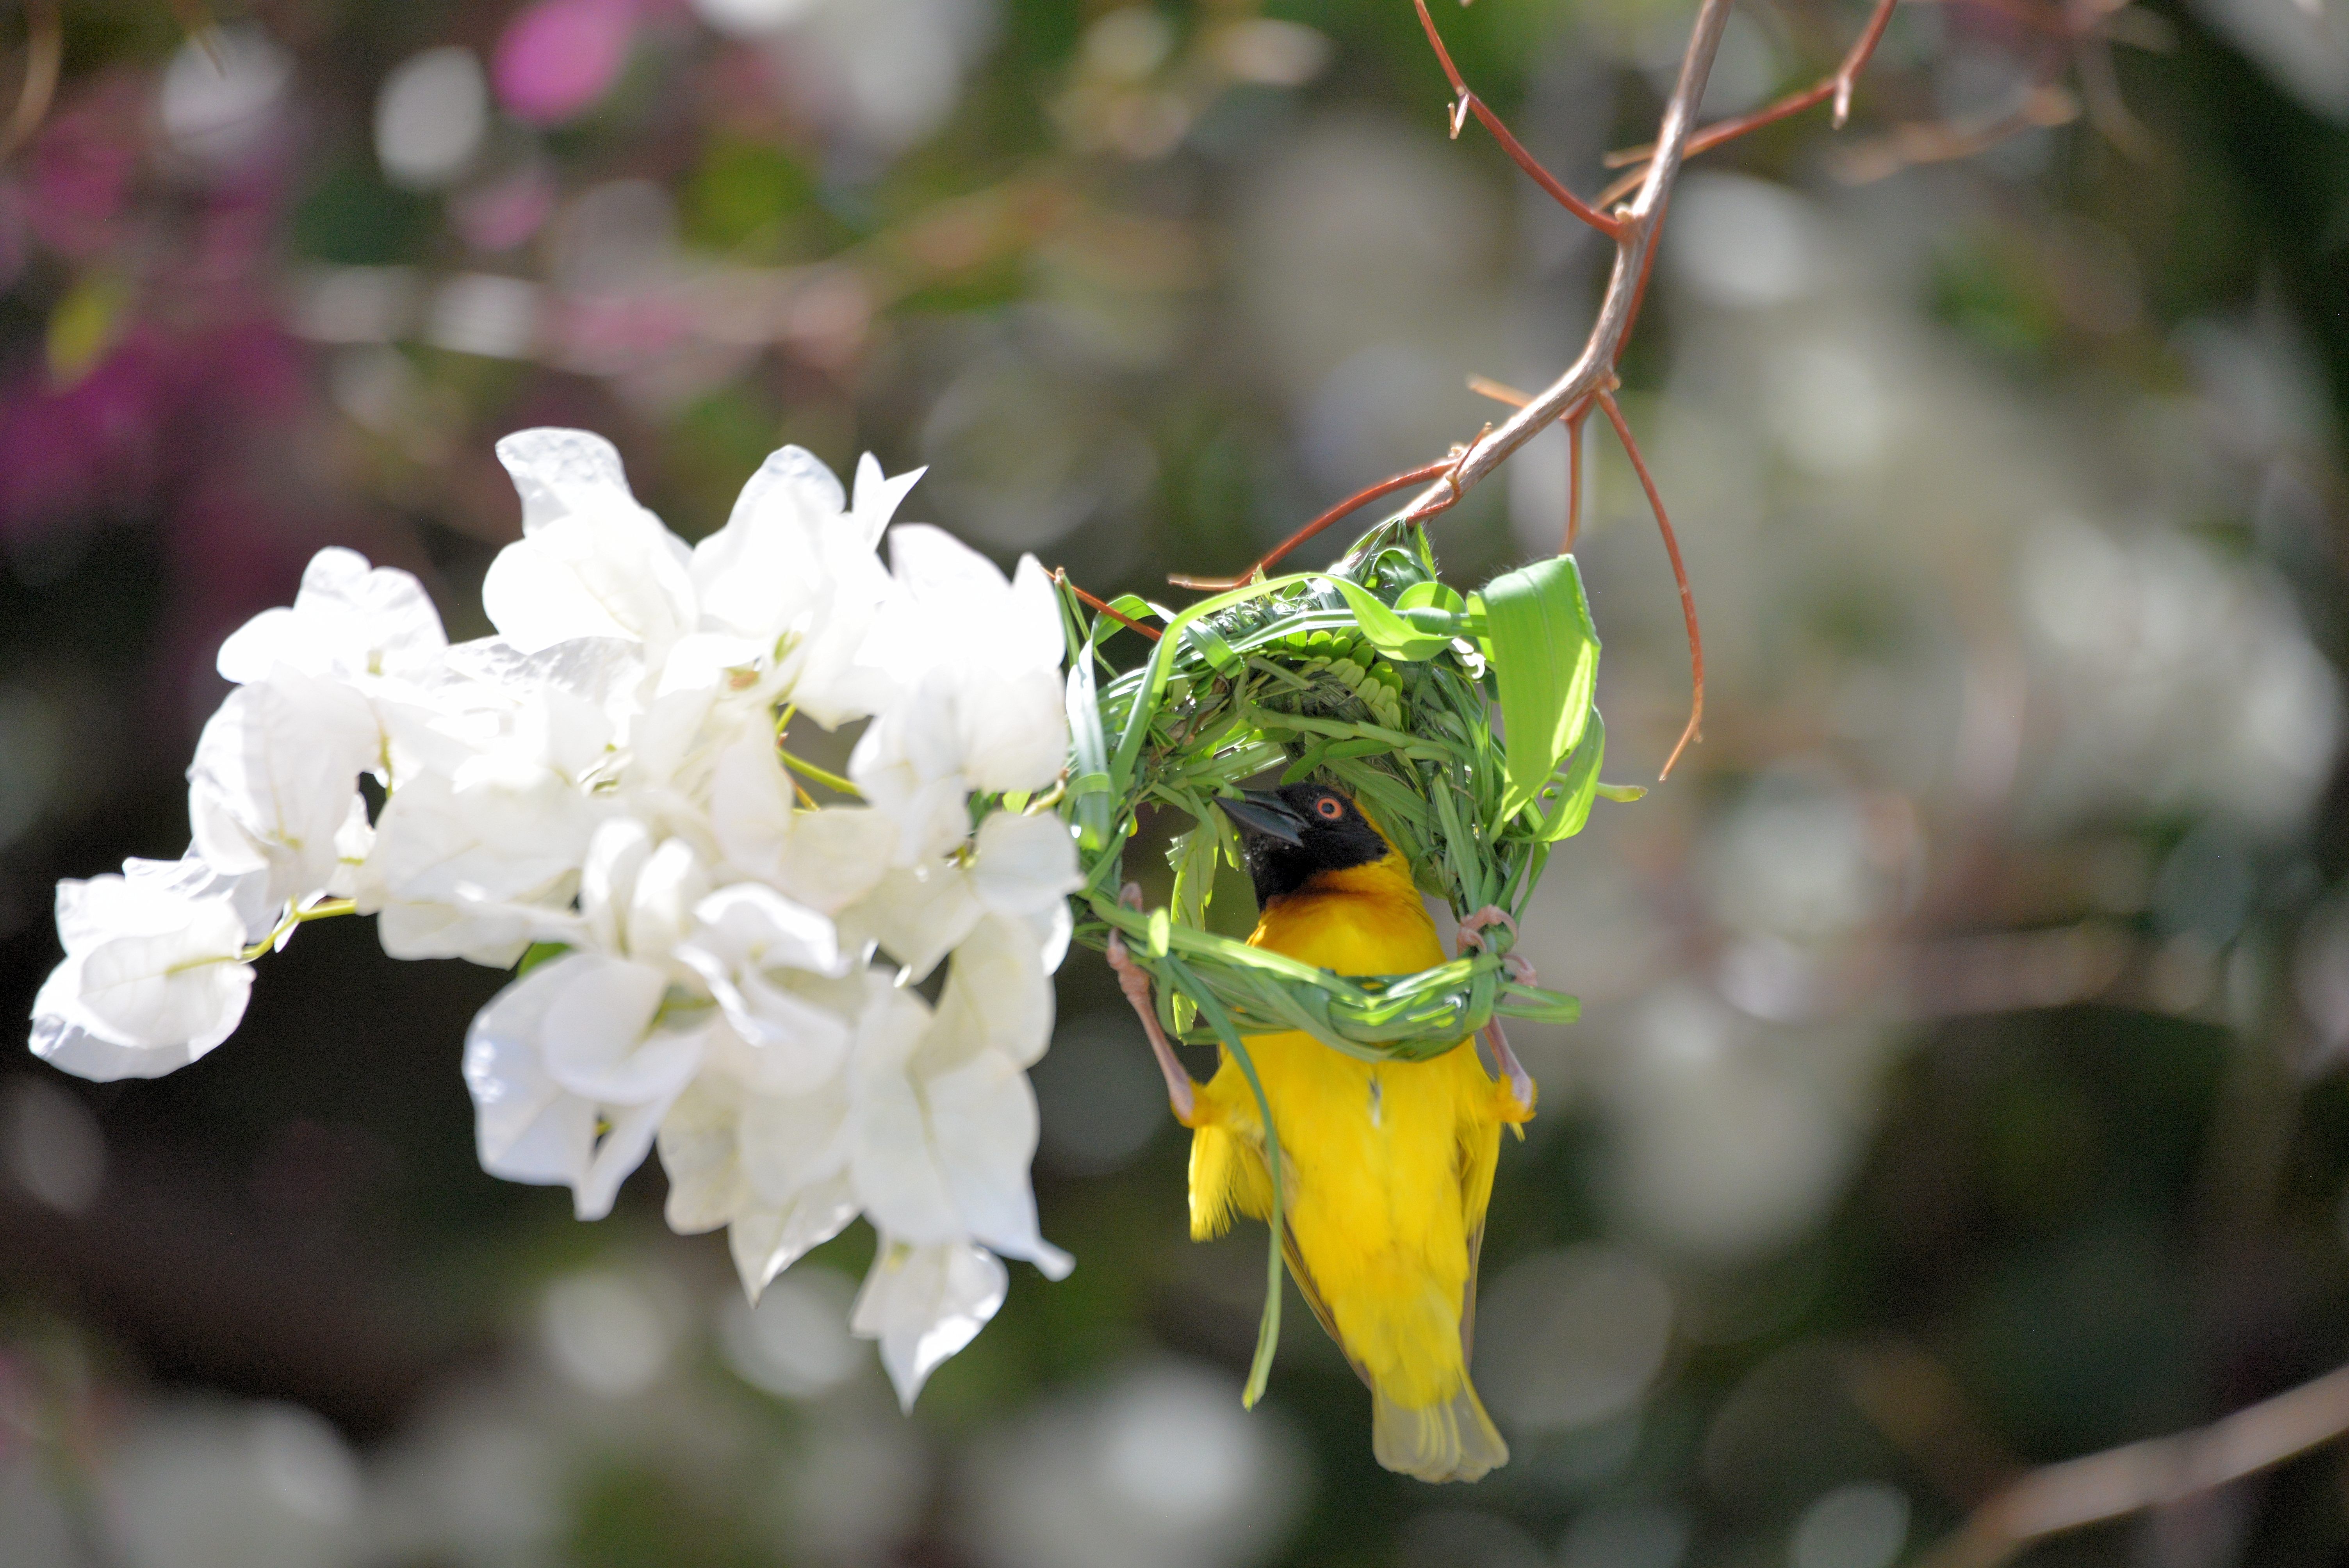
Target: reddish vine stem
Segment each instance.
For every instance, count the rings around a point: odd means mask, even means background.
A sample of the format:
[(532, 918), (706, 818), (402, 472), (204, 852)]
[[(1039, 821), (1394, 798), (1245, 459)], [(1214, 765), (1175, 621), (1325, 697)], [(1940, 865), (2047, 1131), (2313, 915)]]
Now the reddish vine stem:
[[(1587, 397), (1560, 418), (1568, 438), (1568, 497), (1562, 553), (1571, 553), (1578, 538), (1582, 477), (1582, 431), (1591, 407)], [(1516, 407), (1523, 407), (1530, 399), (1528, 395), (1510, 386), (1479, 375), (1470, 375), (1466, 383), (1473, 392)]]
[(1154, 641), (1161, 639), (1161, 633), (1118, 611), (1098, 597), (1084, 590), (1069, 578), (1066, 568), (1055, 568), (1054, 576), (1058, 582), (1068, 588), (1086, 605)]
[[(1570, 553), (1578, 534), (1582, 455), (1581, 431), (1595, 399), (1618, 434), (1643, 487), (1665, 543), (1682, 605), (1691, 651), (1692, 697), (1691, 716), (1680, 738), (1659, 775), (1666, 779), (1685, 748), (1699, 736), (1704, 699), (1703, 661), (1701, 631), (1692, 590), (1673, 529), (1658, 489), (1609, 387), (1603, 387), (1563, 416), (1569, 440), (1569, 490), (1565, 552)], [(1529, 400), (1526, 393), (1485, 377), (1472, 375), (1468, 384), (1473, 392), (1521, 408)]]
[[(1834, 72), (1809, 87), (1750, 113), (1723, 120), (1696, 131), (1691, 138), (1685, 153), (1692, 158), (1761, 128), (1805, 111), (1832, 98), (1834, 104), (1831, 124), (1839, 130), (1847, 119), (1851, 96), (1856, 83), (1880, 41), (1898, 0), (1878, 0), (1868, 23)], [(1653, 156), (1654, 144), (1610, 152), (1604, 160), (1609, 167), (1643, 164)], [(1644, 170), (1636, 169), (1604, 190), (1598, 201), (1602, 207), (1636, 186), (1644, 176)]]
[[(1419, 521), (1447, 509), (1553, 421), (1566, 420), (1574, 432), (1594, 399), (1613, 384), (1614, 370), (1645, 289), (1665, 206), (1691, 145), (1696, 111), (1729, 15), (1731, 0), (1702, 0), (1661, 122), (1655, 146), (1630, 203), (1603, 215), (1550, 177), (1466, 87), (1426, 11), (1424, 0), (1413, 2), (1456, 98), (1453, 119), (1455, 133), (1464, 111), (1474, 112), (1513, 160), (1568, 210), (1613, 239), (1616, 253), (1599, 310), (1580, 354), (1564, 373), (1497, 428), (1486, 428), (1451, 460), (1423, 466), (1357, 494), (1306, 526), (1246, 574), (1231, 579), (1172, 578), (1176, 585), (1207, 592), (1236, 588), (1358, 505), (1422, 480), (1437, 480), (1400, 514)], [(1699, 681), (1695, 706), (1672, 759), (1695, 738), (1702, 714), (1702, 661), (1693, 608), (1677, 546), (1658, 505), (1692, 632), (1692, 665)], [(1883, 29), (1880, 14), (1845, 64), (1855, 74)], [(1578, 490), (1570, 505), (1569, 531), (1578, 530)], [(1895, 0), (1878, 0), (1881, 12)]]
[(1361, 505), (1411, 485), (1444, 476), (1454, 464), (1454, 459), (1448, 458), (1384, 480), (1339, 502), (1288, 538), (1247, 572), (1230, 578), (1206, 578), (1176, 573), (1167, 579), (1172, 585), (1195, 591), (1225, 592), (1239, 588), (1264, 573), (1290, 552)]
[(1677, 81), (1667, 101), (1656, 151), (1635, 199), (1619, 212), (1616, 256), (1595, 323), (1582, 350), (1570, 367), (1504, 424), (1478, 438), (1446, 475), (1445, 491), (1465, 493), (1537, 433), (1586, 400), (1609, 377), (1631, 318), (1634, 297), (1646, 273), (1657, 235), (1658, 216), (1682, 164), (1698, 101), (1727, 21), (1730, 0), (1702, 0)]
[(1455, 94), (1450, 133), (1456, 139), (1463, 124), (1463, 111), (1472, 112), (1519, 168), (1576, 217), (1610, 239), (1619, 239), (1622, 230), (1619, 222), (1583, 201), (1552, 175), (1531, 155), (1475, 92), (1467, 87), (1433, 24), (1424, 0), (1413, 0), (1423, 28)]
[(1630, 458), (1649, 500), (1671, 562), (1682, 603), (1690, 648), (1692, 692), (1691, 711), (1685, 727), (1659, 774), (1660, 782), (1667, 778), (1684, 749), (1700, 736), (1704, 703), (1704, 664), (1700, 627), (1692, 589), (1676, 537), (1658, 490), (1610, 389), (1603, 387), (1597, 392), (1597, 399)]

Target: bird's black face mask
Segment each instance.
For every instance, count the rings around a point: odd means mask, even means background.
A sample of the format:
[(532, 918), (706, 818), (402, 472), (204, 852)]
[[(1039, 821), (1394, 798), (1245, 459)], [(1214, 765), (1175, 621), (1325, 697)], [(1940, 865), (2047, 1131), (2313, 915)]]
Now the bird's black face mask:
[(1219, 797), (1216, 802), (1242, 830), (1246, 860), (1259, 907), (1305, 888), (1316, 875), (1378, 861), (1389, 853), (1389, 845), (1344, 794), (1325, 786), (1300, 783), (1273, 790), (1250, 790), (1237, 797)]

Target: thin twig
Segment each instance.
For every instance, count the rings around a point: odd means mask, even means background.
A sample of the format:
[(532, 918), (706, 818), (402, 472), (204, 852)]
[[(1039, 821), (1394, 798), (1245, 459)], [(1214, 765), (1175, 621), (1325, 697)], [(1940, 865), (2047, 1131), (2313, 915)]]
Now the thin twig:
[(1422, 26), (1455, 94), (1450, 122), (1451, 136), (1456, 140), (1464, 121), (1464, 112), (1472, 112), (1518, 167), (1575, 216), (1609, 239), (1620, 239), (1621, 223), (1581, 199), (1553, 176), (1522, 145), (1464, 80), (1432, 20), (1424, 0), (1414, 0)]
[[(1868, 23), (1834, 71), (1811, 87), (1787, 96), (1761, 109), (1703, 128), (1691, 138), (1686, 156), (1694, 157), (1758, 129), (1807, 110), (1821, 102), (1833, 98), (1832, 126), (1839, 130), (1847, 120), (1853, 88), (1883, 36), (1897, 0), (1878, 0)], [(1653, 144), (1610, 152), (1604, 160), (1609, 168), (1644, 164), (1653, 156)], [(1636, 185), (1642, 175), (1637, 168), (1602, 191), (1599, 202), (1602, 207)]]
[(1674, 531), (1659, 491), (1610, 389), (1601, 387), (1597, 394), (1599, 403), (1623, 446), (1644, 489), (1668, 552), (1682, 605), (1690, 650), (1692, 690), (1691, 713), (1685, 727), (1659, 774), (1660, 782), (1667, 778), (1684, 749), (1700, 736), (1704, 703), (1704, 665), (1700, 626), (1690, 583)]
[(1361, 506), (1399, 490), (1440, 476), (1454, 466), (1455, 459), (1448, 458), (1384, 480), (1339, 502), (1290, 536), (1244, 573), (1229, 578), (1206, 578), (1180, 574), (1169, 576), (1171, 585), (1196, 591), (1227, 592), (1243, 586), (1285, 557), (1288, 552)]
[[(1467, 88), (1427, 15), (1423, 0), (1413, 0), (1455, 98), (1455, 129), (1462, 110), (1475, 112), (1514, 160), (1569, 211), (1613, 238), (1617, 251), (1600, 306), (1580, 354), (1564, 373), (1497, 428), (1485, 428), (1453, 459), (1401, 474), (1345, 500), (1292, 536), (1246, 575), (1230, 579), (1170, 578), (1178, 586), (1213, 592), (1238, 587), (1342, 515), (1367, 501), (1422, 480), (1437, 480), (1399, 515), (1418, 521), (1447, 509), (1553, 421), (1566, 420), (1574, 430), (1612, 377), (1645, 290), (1664, 211), (1689, 150), (1694, 118), (1728, 19), (1731, 0), (1702, 0), (1673, 88), (1666, 100), (1655, 145), (1630, 203), (1602, 216), (1546, 173)], [(1833, 82), (1855, 76), (1874, 48), (1893, 0), (1878, 0), (1878, 12), (1826, 89), (1841, 106), (1848, 105), (1848, 81), (1839, 93)], [(1674, 758), (1694, 735), (1702, 711), (1702, 656), (1694, 625), (1692, 598), (1682, 573), (1680, 584), (1691, 625), (1693, 669), (1698, 680), (1696, 706)], [(1667, 542), (1679, 572), (1678, 545), (1658, 507)], [(1578, 514), (1570, 509), (1569, 532), (1578, 527)]]
[[(1582, 431), (1589, 411), (1590, 404), (1587, 399), (1562, 417), (1560, 422), (1567, 431), (1568, 447), (1568, 502), (1562, 552), (1571, 554), (1578, 539), (1582, 480)], [(1491, 378), (1473, 374), (1466, 380), (1471, 392), (1520, 408), (1531, 400), (1528, 394)]]
[(1054, 578), (1084, 603), (1153, 641), (1160, 640), (1161, 633), (1126, 615), (1072, 582), (1064, 568), (1055, 568)]
[(1657, 236), (1658, 217), (1682, 167), (1694, 113), (1729, 15), (1730, 0), (1702, 0), (1675, 86), (1668, 99), (1655, 156), (1631, 204), (1619, 211), (1617, 253), (1597, 318), (1582, 351), (1570, 367), (1503, 425), (1479, 438), (1447, 472), (1444, 490), (1429, 491), (1422, 500), (1429, 502), (1448, 490), (1464, 493), (1547, 426), (1589, 397), (1612, 372)]
[(1994, 1568), (2033, 1542), (2075, 1529), (2179, 1502), (2282, 1463), (2349, 1433), (2349, 1367), (2343, 1367), (2195, 1430), (2138, 1442), (2028, 1471), (1982, 1504), (1961, 1530), (1926, 1556), (1920, 1568)]
[(28, 35), (25, 78), (14, 109), (5, 128), (0, 129), (0, 159), (5, 159), (26, 144), (42, 123), (53, 100), (62, 60), (63, 30), (57, 0), (26, 0)]

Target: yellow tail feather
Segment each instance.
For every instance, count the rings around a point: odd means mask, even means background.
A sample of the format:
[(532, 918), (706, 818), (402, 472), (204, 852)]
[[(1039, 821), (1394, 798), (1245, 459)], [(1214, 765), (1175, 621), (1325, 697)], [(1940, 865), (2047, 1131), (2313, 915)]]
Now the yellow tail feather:
[(1456, 1393), (1447, 1402), (1422, 1408), (1406, 1408), (1389, 1398), (1384, 1391), (1373, 1387), (1373, 1446), (1375, 1458), (1383, 1467), (1430, 1482), (1475, 1481), (1508, 1460), (1508, 1448), (1485, 1410), (1473, 1386), (1464, 1377)]

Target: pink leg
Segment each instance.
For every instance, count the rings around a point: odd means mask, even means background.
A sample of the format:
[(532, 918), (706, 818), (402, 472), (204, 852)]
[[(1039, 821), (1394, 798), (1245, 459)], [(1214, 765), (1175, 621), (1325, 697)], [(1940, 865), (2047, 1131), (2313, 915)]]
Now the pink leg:
[(1485, 1032), (1494, 1052), (1496, 1065), (1510, 1086), (1510, 1091), (1521, 1107), (1530, 1113), (1536, 1103), (1537, 1087), (1530, 1074), (1516, 1055), (1508, 1042), (1499, 1019), (1495, 1017), (1489, 1022)]
[[(1495, 1064), (1519, 1103), (1530, 1112), (1534, 1105), (1537, 1087), (1510, 1046), (1497, 1016), (1487, 1024), (1485, 1034), (1494, 1052)], [(1505, 911), (1489, 904), (1461, 920), (1459, 929), (1461, 944), (1482, 950), (1485, 945), (1485, 932), (1495, 926), (1506, 927), (1513, 940), (1517, 934), (1516, 923)], [(1503, 969), (1516, 984), (1535, 985), (1536, 974), (1531, 962), (1513, 952), (1502, 955)]]
[(1518, 930), (1514, 919), (1497, 906), (1489, 904), (1461, 919), (1458, 929), (1460, 941), (1482, 950), (1486, 945), (1483, 933), (1495, 926), (1506, 927), (1514, 944)]
[(1107, 959), (1119, 979), (1123, 992), (1141, 1021), (1167, 1086), (1170, 1103), (1178, 1121), (1191, 1126), (1197, 1087), (1175, 1054), (1173, 1046), (1160, 1026), (1154, 1002), (1150, 976), (1131, 956), (1120, 934), (1112, 930), (1107, 944)]

